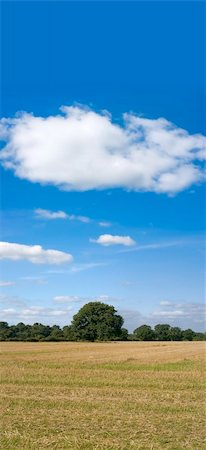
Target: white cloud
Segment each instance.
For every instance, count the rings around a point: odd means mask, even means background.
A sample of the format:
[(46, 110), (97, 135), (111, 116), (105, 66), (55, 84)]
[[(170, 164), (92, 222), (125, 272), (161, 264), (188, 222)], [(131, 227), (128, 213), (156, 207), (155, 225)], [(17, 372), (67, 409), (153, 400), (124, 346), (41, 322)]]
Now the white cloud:
[(6, 281), (0, 280), (0, 287), (3, 287), (15, 285), (16, 283), (12, 281)]
[(125, 321), (124, 326), (130, 330), (128, 331), (133, 331), (137, 327), (141, 325), (146, 324), (150, 325), (153, 327), (160, 323), (167, 323), (173, 326), (178, 326), (183, 329), (191, 328), (195, 331), (205, 331), (206, 322), (205, 319), (205, 312), (206, 308), (205, 304), (201, 303), (184, 303), (168, 302), (164, 301), (166, 302), (161, 302), (161, 308), (157, 311), (155, 311), (145, 314), (137, 310), (125, 310), (120, 308), (118, 312), (124, 317)]
[(97, 224), (99, 224), (99, 226), (104, 227), (109, 227), (113, 225), (109, 222), (105, 221), (101, 221)]
[(95, 262), (97, 263), (90, 262), (92, 263), (88, 263), (76, 264), (72, 265), (71, 269), (70, 270), (71, 273), (76, 273), (95, 268), (103, 266), (105, 266), (108, 264), (105, 262)]
[(124, 124), (120, 125), (112, 122), (109, 114), (100, 114), (82, 107), (61, 107), (62, 115), (43, 117), (35, 117), (31, 114), (23, 113), (11, 119), (0, 119), (1, 139), (7, 143), (1, 152), (1, 160), (4, 167), (13, 170), (17, 177), (44, 184), (51, 184), (66, 190), (86, 191), (92, 189), (124, 188), (139, 191), (150, 191), (161, 193), (174, 194), (187, 188), (196, 183), (202, 182), (205, 178), (201, 161), (205, 158), (205, 146), (206, 138), (199, 134), (192, 135), (163, 118), (155, 119), (148, 119), (129, 114), (123, 114)]
[(56, 220), (57, 219), (67, 219), (71, 221), (79, 221), (83, 223), (91, 223), (92, 221), (93, 220), (86, 216), (85, 216), (70, 214), (68, 214), (63, 211), (52, 211), (44, 209), (39, 208), (34, 211), (36, 219)]
[(164, 317), (168, 319), (172, 319), (177, 317), (182, 316), (184, 315), (184, 311), (179, 309), (175, 310), (165, 311), (158, 311), (153, 313), (153, 316)]
[(89, 217), (85, 216), (73, 215), (71, 215), (69, 216), (70, 220), (75, 220), (79, 221), (83, 223), (91, 223), (92, 221)]
[(135, 244), (135, 242), (131, 237), (127, 236), (120, 236), (116, 235), (104, 234), (105, 235), (100, 235), (96, 240), (94, 239), (90, 239), (90, 241), (104, 246), (117, 245), (131, 246)]
[(163, 306), (171, 306), (172, 304), (172, 302), (168, 301), (160, 301), (160, 305)]
[(60, 251), (50, 249), (46, 250), (39, 245), (25, 245), (14, 243), (4, 242), (0, 242), (0, 259), (21, 260), (27, 260), (35, 264), (59, 264), (67, 262), (71, 262), (73, 258), (71, 254)]
[(3, 304), (4, 306), (4, 308), (13, 307), (19, 308), (21, 307), (25, 307), (26, 305), (25, 300), (22, 298), (17, 296), (5, 295), (0, 295), (0, 304)]
[(103, 295), (98, 295), (95, 297), (86, 297), (69, 295), (65, 295), (55, 296), (53, 299), (54, 302), (59, 303), (85, 303), (98, 301), (101, 302), (109, 302), (114, 303), (116, 300), (105, 294)]
[[(193, 328), (195, 323), (205, 323), (205, 319), (206, 305), (202, 303), (180, 303), (165, 301), (160, 302), (161, 309), (153, 312), (150, 317), (154, 318), (157, 324), (157, 320), (163, 321), (168, 320), (171, 322), (175, 321), (180, 320), (186, 324), (189, 321), (193, 322)], [(166, 309), (163, 308), (166, 307)]]
[(54, 320), (58, 320), (59, 316), (61, 318), (68, 317), (68, 314), (72, 309), (71, 305), (63, 309), (55, 309), (50, 307), (34, 306), (30, 306), (32, 307), (16, 308), (4, 308), (0, 310), (1, 316), (4, 320), (12, 320), (19, 321), (17, 320), (27, 321), (31, 323), (33, 323), (36, 321), (44, 321), (46, 318), (46, 322), (47, 322), (49, 318), (54, 318)]
[(60, 296), (55, 296), (53, 300), (58, 303), (74, 303), (83, 301), (83, 298), (78, 296), (70, 296), (66, 295), (62, 296), (62, 295)]
[(36, 218), (42, 218), (50, 220), (61, 219), (67, 219), (68, 217), (68, 216), (65, 212), (61, 211), (57, 211), (55, 212), (39, 208), (34, 211), (35, 213)]

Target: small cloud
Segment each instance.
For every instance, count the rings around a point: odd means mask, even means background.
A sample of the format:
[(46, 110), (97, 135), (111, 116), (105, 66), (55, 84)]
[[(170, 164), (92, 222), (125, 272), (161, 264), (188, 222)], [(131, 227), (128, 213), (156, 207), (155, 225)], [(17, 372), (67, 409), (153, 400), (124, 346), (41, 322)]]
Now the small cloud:
[(39, 208), (34, 211), (36, 219), (37, 218), (41, 218), (49, 220), (63, 219), (67, 219), (68, 217), (68, 215), (63, 211), (56, 211), (56, 212), (43, 209), (42, 209)]
[(163, 306), (172, 306), (173, 303), (169, 301), (160, 301), (160, 305)]
[(92, 221), (93, 220), (86, 216), (85, 216), (70, 214), (65, 213), (67, 212), (61, 211), (52, 211), (44, 209), (39, 208), (34, 211), (36, 219), (56, 220), (57, 219), (66, 219), (72, 221), (79, 221), (83, 223), (91, 223)]
[(56, 296), (52, 299), (56, 302), (59, 303), (72, 303), (81, 302), (85, 300), (81, 297), (77, 296), (71, 296), (65, 295), (63, 296)]
[(104, 301), (108, 301), (110, 297), (108, 295), (102, 294), (104, 295), (100, 295), (98, 298), (99, 300)]
[(83, 271), (88, 270), (99, 267), (107, 265), (106, 263), (98, 262), (100, 263), (96, 262), (98, 263), (85, 263), (73, 265), (70, 270), (71, 273), (75, 273)]
[(87, 216), (82, 215), (70, 214), (60, 210), (61, 211), (52, 211), (45, 209), (38, 208), (34, 210), (34, 214), (36, 219), (54, 220), (61, 219), (66, 219), (70, 221), (75, 221), (87, 224), (93, 223), (98, 225), (102, 227), (109, 227), (113, 224), (107, 221), (99, 221), (99, 222)]
[(69, 216), (70, 220), (75, 220), (79, 221), (83, 223), (91, 223), (92, 221), (93, 220), (88, 217), (84, 216), (72, 215), (73, 216)]
[(156, 316), (161, 317), (165, 317), (169, 319), (171, 318), (175, 318), (181, 316), (185, 315), (184, 314), (184, 311), (179, 309), (175, 310), (169, 311), (168, 310), (164, 311), (160, 311), (154, 312), (153, 313), (154, 318)]
[(0, 242), (0, 259), (8, 259), (16, 261), (19, 260), (26, 260), (34, 264), (61, 264), (67, 262), (71, 262), (73, 258), (71, 254), (51, 249), (45, 250), (39, 245), (26, 245), (14, 243), (4, 242)]
[(6, 281), (0, 280), (0, 287), (2, 287), (11, 286), (17, 284), (13, 281)]
[(109, 227), (113, 225), (109, 222), (105, 221), (101, 221), (97, 224), (99, 224), (99, 226), (104, 227)]
[(135, 245), (135, 242), (131, 237), (127, 236), (120, 236), (116, 235), (104, 234), (105, 235), (100, 235), (96, 240), (94, 239), (90, 239), (90, 242), (92, 242), (105, 246), (118, 245), (131, 246)]

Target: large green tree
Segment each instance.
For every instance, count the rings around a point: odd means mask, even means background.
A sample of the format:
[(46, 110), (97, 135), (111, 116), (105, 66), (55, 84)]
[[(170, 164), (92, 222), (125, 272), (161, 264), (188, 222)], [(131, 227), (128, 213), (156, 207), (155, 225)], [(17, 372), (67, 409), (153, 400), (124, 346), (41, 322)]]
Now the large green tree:
[(100, 341), (109, 340), (122, 339), (125, 335), (125, 331), (122, 327), (123, 323), (123, 318), (119, 315), (117, 315), (114, 307), (97, 301), (98, 302), (90, 302), (84, 305), (80, 310), (73, 318), (71, 327), (70, 332), (72, 331), (74, 336), (78, 340)]

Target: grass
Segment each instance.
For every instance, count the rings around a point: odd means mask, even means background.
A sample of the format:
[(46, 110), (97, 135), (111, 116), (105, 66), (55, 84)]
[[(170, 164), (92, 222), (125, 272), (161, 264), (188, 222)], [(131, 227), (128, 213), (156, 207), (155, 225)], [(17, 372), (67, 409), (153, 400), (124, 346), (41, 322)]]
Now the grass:
[(106, 450), (156, 450), (167, 449), (174, 450), (189, 449), (194, 450), (206, 448), (205, 437), (205, 421), (204, 380), (203, 365), (205, 344), (201, 342), (151, 343), (130, 342), (120, 343), (15, 343), (0, 343), (1, 349), (1, 450), (27, 449), (32, 450), (59, 449)]

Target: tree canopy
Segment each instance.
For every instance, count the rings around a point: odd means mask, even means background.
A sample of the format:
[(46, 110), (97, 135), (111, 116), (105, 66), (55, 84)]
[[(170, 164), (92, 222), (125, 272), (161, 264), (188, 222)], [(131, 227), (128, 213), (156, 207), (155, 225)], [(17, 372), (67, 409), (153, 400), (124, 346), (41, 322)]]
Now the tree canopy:
[(155, 339), (155, 333), (152, 329), (151, 326), (146, 325), (142, 325), (134, 330), (133, 334), (135, 339), (143, 341), (151, 341)]
[(99, 341), (120, 339), (124, 336), (125, 338), (125, 330), (122, 330), (123, 320), (121, 316), (116, 314), (116, 311), (114, 307), (100, 302), (90, 302), (84, 305), (80, 310), (73, 318), (71, 328), (77, 340)]

